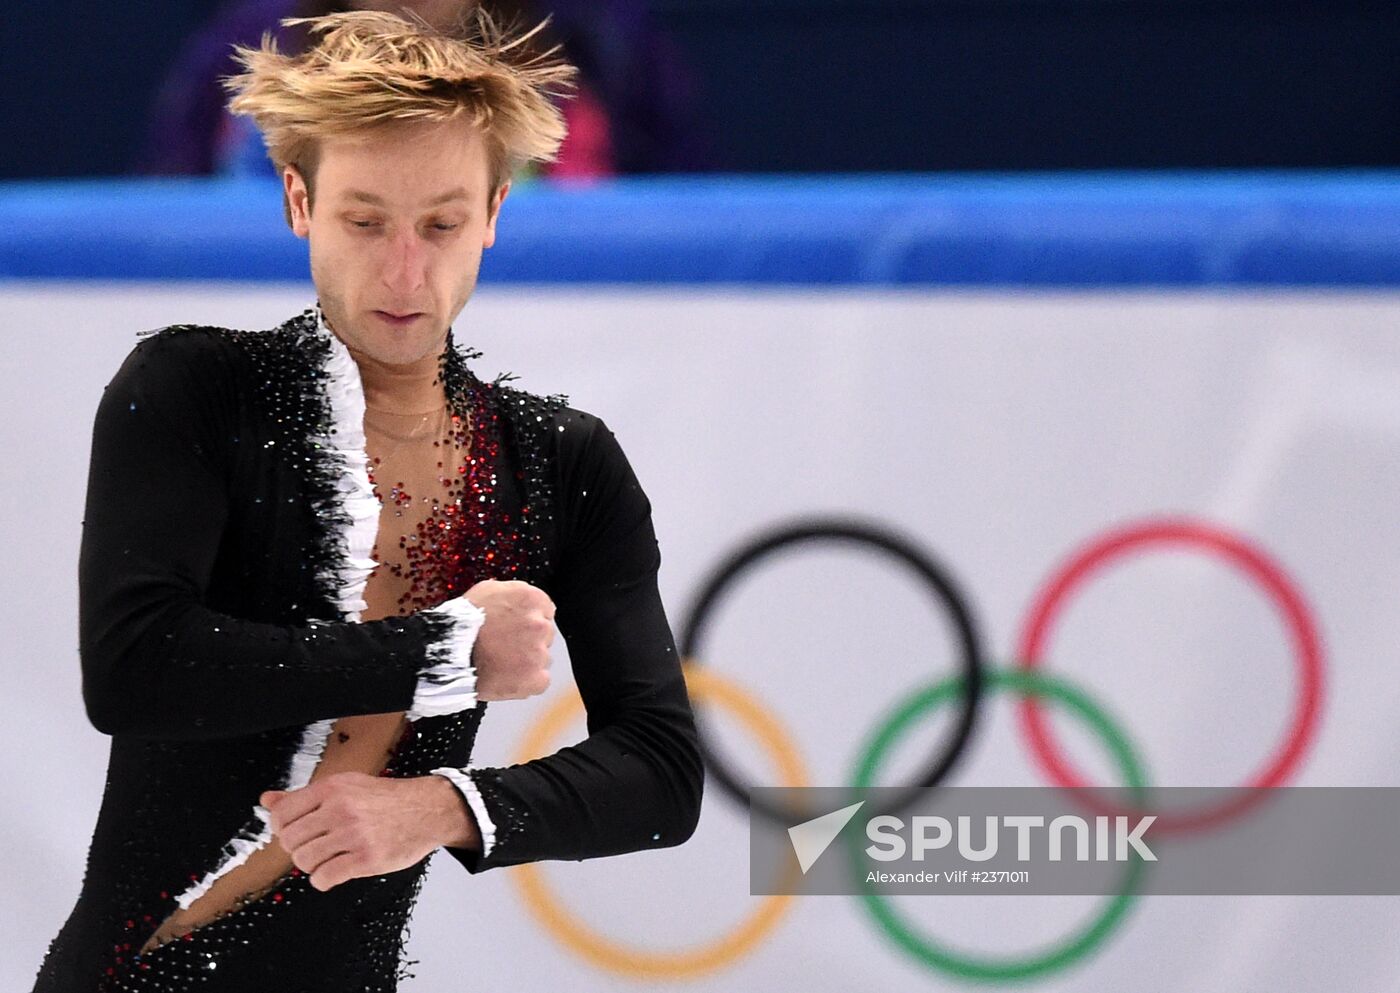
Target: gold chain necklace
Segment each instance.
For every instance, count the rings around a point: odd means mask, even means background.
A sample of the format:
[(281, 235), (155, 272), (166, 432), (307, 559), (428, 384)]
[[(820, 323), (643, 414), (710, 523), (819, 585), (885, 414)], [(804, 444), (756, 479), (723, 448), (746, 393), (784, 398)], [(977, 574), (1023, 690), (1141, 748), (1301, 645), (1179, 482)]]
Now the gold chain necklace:
[[(373, 469), (376, 475), (382, 473), (385, 467), (391, 460), (404, 446), (424, 433), (423, 429), (433, 415), (438, 413), (437, 424), (441, 423), (441, 415), (447, 408), (445, 404), (436, 410), (427, 412), (407, 435), (399, 439), (392, 449), (380, 456), (377, 464)], [(381, 431), (382, 435), (389, 437), (393, 436)], [(368, 414), (373, 408), (366, 408)], [(383, 413), (393, 413), (387, 411)]]

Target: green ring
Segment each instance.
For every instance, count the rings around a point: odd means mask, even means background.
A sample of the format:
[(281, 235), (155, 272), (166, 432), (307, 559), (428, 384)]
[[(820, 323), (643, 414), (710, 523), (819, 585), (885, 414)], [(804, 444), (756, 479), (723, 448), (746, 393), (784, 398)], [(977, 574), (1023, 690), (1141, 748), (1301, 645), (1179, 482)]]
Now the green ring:
[[(1078, 935), (1051, 949), (1022, 958), (982, 958), (954, 953), (914, 931), (913, 927), (902, 920), (884, 896), (874, 891), (860, 871), (855, 874), (864, 888), (862, 903), (872, 913), (885, 935), (906, 952), (929, 966), (962, 978), (983, 981), (1024, 980), (1065, 968), (1091, 951), (1121, 922), (1141, 880), (1144, 863), (1130, 859), (1122, 893), (1116, 894), (1098, 917)], [(1029, 670), (991, 670), (985, 673), (986, 689), (1008, 689), (1021, 694), (1050, 699), (1065, 706), (1103, 739), (1129, 787), (1140, 797), (1146, 784), (1143, 770), (1125, 734), (1079, 690), (1058, 677)], [(899, 736), (918, 718), (961, 695), (962, 676), (954, 676), (910, 696), (876, 732), (863, 750), (854, 778), (856, 788), (873, 786), (880, 763)], [(848, 833), (853, 851), (859, 854), (860, 834)]]

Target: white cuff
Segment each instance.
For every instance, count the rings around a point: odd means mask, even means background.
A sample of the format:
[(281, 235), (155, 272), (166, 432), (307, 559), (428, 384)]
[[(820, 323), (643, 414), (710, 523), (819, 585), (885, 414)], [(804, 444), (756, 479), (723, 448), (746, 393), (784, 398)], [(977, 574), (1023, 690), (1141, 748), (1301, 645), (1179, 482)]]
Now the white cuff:
[(432, 774), (438, 774), (450, 780), (462, 794), (476, 820), (481, 840), (481, 858), (489, 856), (494, 843), (495, 827), (487, 811), (483, 800), (475, 783), (468, 774), (468, 770), (449, 767), (441, 767), (430, 770)]
[(428, 662), (419, 672), (418, 683), (412, 705), (405, 715), (412, 722), (426, 716), (440, 716), (471, 708), (476, 705), (476, 673), (471, 657), (476, 635), (485, 620), (485, 611), (462, 596), (424, 612), (449, 617), (451, 624), (446, 635), (428, 647)]

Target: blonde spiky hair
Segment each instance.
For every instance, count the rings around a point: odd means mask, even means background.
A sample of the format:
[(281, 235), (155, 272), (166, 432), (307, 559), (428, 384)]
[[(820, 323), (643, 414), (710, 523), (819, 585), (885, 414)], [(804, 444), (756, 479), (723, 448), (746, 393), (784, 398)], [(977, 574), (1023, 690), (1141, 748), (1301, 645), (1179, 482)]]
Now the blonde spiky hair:
[[(558, 47), (536, 54), (529, 43), (548, 21), (524, 33), (499, 25), (479, 5), (459, 33), (445, 34), (422, 22), (380, 11), (352, 11), (311, 18), (288, 18), (282, 26), (304, 24), (310, 36), (322, 36), (301, 54), (281, 54), (271, 31), (264, 34), (260, 48), (235, 47), (235, 57), (246, 70), (223, 81), (230, 94), (229, 111), (252, 118), (264, 138), (270, 157), (279, 170), (288, 164), (299, 169), (311, 191), (321, 139), (369, 132), (403, 122), (468, 120), (482, 133), (488, 149), (492, 194), (528, 161), (553, 161), (565, 135), (565, 121), (553, 98), (569, 95), (577, 70), (560, 59)], [(292, 216), (283, 198), (288, 224)]]

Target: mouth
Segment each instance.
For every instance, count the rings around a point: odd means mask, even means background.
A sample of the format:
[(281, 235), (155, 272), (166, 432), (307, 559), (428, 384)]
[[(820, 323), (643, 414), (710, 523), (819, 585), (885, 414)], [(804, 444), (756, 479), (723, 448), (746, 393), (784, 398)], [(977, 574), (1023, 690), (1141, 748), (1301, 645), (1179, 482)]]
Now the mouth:
[(382, 310), (374, 310), (373, 314), (384, 322), (394, 326), (406, 326), (425, 316), (424, 312), (394, 312)]

